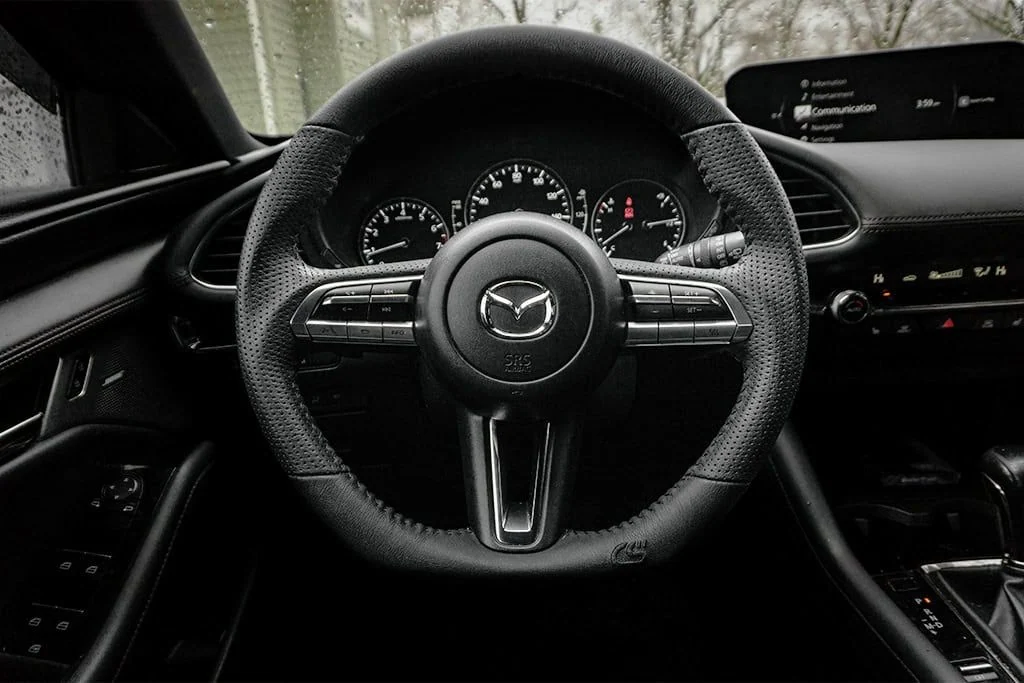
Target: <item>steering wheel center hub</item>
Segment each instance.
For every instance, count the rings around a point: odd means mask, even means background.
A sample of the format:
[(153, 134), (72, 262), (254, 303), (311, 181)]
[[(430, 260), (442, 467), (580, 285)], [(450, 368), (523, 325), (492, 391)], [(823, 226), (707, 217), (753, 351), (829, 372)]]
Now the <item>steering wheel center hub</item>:
[(460, 397), (475, 405), (515, 403), (536, 395), (559, 396), (604, 375), (610, 355), (604, 351), (614, 346), (616, 331), (622, 327), (622, 292), (610, 261), (583, 233), (547, 216), (518, 212), (493, 216), (454, 236), (431, 262), (420, 288), (417, 307), (417, 339), (434, 371)]
[(568, 364), (587, 340), (593, 308), (587, 284), (580, 270), (558, 249), (537, 240), (518, 238), (495, 242), (477, 251), (462, 264), (451, 281), (445, 303), (448, 331), (458, 353), (475, 368), (488, 377), (509, 382), (536, 381), (557, 372)]

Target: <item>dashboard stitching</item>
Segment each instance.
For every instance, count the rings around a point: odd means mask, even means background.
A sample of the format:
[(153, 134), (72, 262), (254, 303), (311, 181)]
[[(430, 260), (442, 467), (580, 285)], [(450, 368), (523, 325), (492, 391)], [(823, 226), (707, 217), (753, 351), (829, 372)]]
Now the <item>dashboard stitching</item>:
[(63, 341), (69, 337), (79, 333), (105, 320), (143, 300), (149, 291), (145, 288), (141, 288), (95, 307), (71, 319), (36, 334), (31, 337), (3, 350), (0, 354), (0, 370), (5, 370)]
[(890, 225), (894, 229), (899, 229), (901, 223), (922, 223), (951, 222), (968, 220), (978, 222), (983, 222), (989, 220), (1008, 220), (1024, 218), (1024, 210), (1014, 211), (996, 211), (968, 212), (947, 214), (900, 216), (887, 216), (864, 218), (862, 224), (873, 226), (868, 230), (875, 231)]

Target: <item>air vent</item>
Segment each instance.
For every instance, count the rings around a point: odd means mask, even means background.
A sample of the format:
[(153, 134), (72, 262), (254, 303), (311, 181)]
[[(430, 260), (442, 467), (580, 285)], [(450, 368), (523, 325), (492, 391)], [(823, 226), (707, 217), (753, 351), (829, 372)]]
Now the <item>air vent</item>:
[(841, 240), (850, 235), (856, 230), (857, 222), (856, 216), (837, 190), (815, 175), (772, 158), (771, 163), (780, 179), (794, 213), (804, 247), (831, 243)]
[(252, 202), (237, 208), (213, 227), (207, 237), (200, 245), (193, 260), (192, 269), (193, 276), (202, 283), (217, 287), (232, 287), (236, 285), (241, 249), (245, 233), (253, 208)]

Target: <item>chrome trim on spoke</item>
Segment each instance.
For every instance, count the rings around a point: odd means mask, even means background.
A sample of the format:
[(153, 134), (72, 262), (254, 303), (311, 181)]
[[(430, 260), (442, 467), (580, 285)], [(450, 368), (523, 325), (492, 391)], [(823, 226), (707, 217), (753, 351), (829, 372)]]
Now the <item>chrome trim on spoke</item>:
[(493, 527), (495, 538), (501, 545), (519, 548), (535, 544), (542, 533), (537, 524), (542, 506), (546, 505), (550, 487), (552, 454), (551, 423), (545, 422), (543, 440), (534, 462), (530, 501), (505, 504), (501, 470), (501, 458), (497, 432), (497, 420), (490, 419), (488, 423), (488, 458)]

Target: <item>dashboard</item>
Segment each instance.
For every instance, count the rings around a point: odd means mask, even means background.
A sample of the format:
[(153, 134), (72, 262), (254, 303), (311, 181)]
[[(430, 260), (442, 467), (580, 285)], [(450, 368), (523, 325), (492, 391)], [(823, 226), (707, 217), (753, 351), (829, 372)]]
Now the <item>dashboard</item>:
[(574, 86), (537, 83), (526, 89), (491, 86), (460, 90), (458, 97), (437, 97), (429, 106), (388, 121), (360, 144), (341, 177), (338, 189), (325, 210), (315, 249), (331, 265), (363, 265), (429, 258), (455, 234), (492, 214), (513, 211), (529, 211), (547, 214), (587, 233), (612, 257), (652, 261), (671, 248), (706, 235), (718, 208), (700, 180), (683, 143), (637, 108), (600, 93)]
[[(1024, 260), (1019, 243), (1024, 221), (1023, 131), (1016, 135), (1016, 98), (980, 94), (991, 69), (978, 60), (1017, 62), (1023, 48), (998, 44), (967, 49), (913, 50), (781, 63), (742, 70), (727, 85), (728, 103), (746, 123), (780, 176), (805, 247), (812, 307), (812, 346), (833, 377), (840, 369), (858, 378), (884, 367), (921, 368), (972, 358), (993, 363), (1004, 354), (1017, 354), (1024, 323)], [(429, 258), (453, 236), (495, 212), (542, 211), (585, 233), (616, 258), (653, 260), (669, 248), (728, 229), (683, 142), (634, 104), (582, 86), (522, 79), (443, 91), (380, 124), (356, 148), (315, 227), (299, 234), (301, 250), (311, 265), (336, 268)], [(230, 303), (243, 233), (264, 178), (256, 178), (223, 196), (170, 240), (169, 281), (192, 301)], [(892, 73), (931, 74), (941, 89), (974, 82), (979, 97), (996, 97), (949, 121), (952, 128), (913, 127), (931, 115), (923, 110), (907, 119), (895, 115), (907, 102), (902, 80), (874, 77), (882, 67)], [(854, 141), (820, 144), (770, 113), (793, 110), (791, 89), (807, 79), (809, 95), (838, 92), (845, 77), (854, 93), (879, 105), (880, 116), (827, 114), (807, 125), (828, 125)], [(208, 345), (232, 343), (231, 319), (218, 309), (203, 320), (190, 308), (187, 317)], [(963, 138), (967, 116), (984, 115), (986, 134), (1003, 138)], [(916, 139), (876, 139), (900, 133), (899, 125), (920, 136)], [(762, 84), (772, 82), (780, 86), (761, 99)], [(938, 91), (920, 98), (949, 104)], [(921, 348), (935, 350), (931, 361)]]

